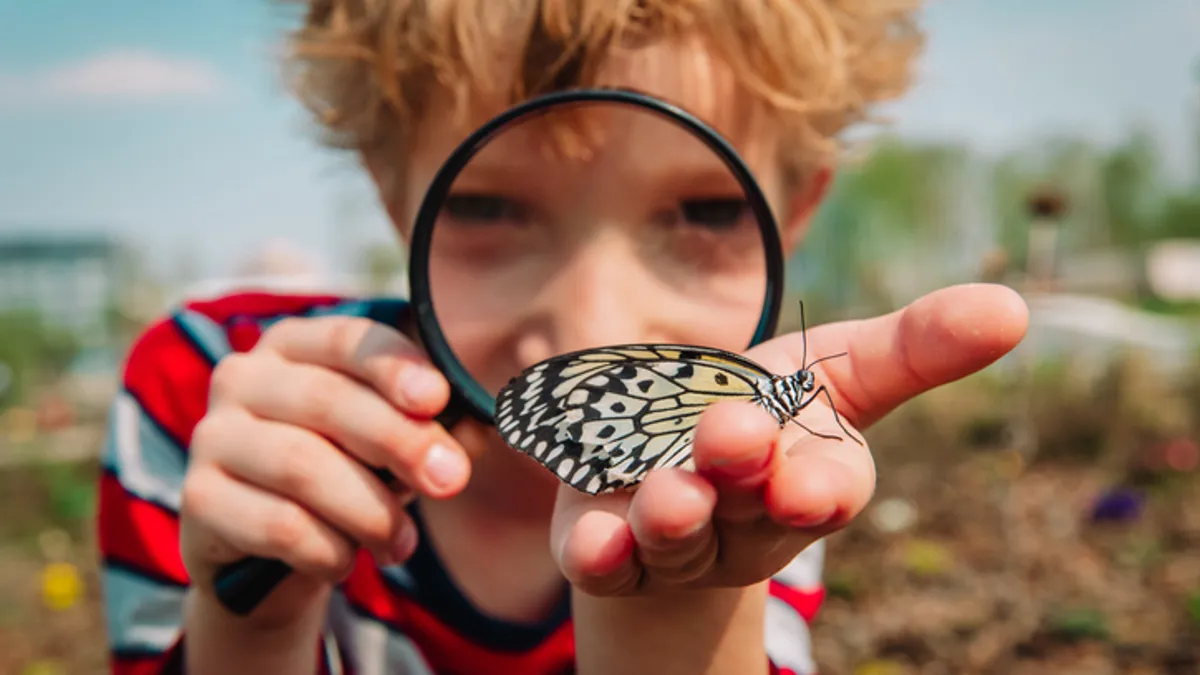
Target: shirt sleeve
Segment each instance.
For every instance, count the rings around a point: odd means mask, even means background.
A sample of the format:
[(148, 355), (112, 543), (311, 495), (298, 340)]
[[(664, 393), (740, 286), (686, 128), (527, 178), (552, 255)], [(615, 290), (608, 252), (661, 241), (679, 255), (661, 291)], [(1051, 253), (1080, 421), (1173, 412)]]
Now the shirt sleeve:
[[(111, 675), (162, 675), (183, 673), (183, 604), (189, 581), (179, 550), (179, 511), (181, 488), (187, 465), (192, 430), (206, 412), (210, 374), (217, 360), (232, 350), (222, 326), (199, 312), (186, 309), (150, 327), (136, 342), (127, 357), (118, 392), (110, 408), (99, 489), (97, 522), (102, 591)], [(341, 672), (338, 646), (328, 637), (315, 647), (321, 650), (321, 674)]]
[(825, 540), (818, 540), (802, 552), (770, 581), (768, 601), (765, 618), (765, 634), (766, 650), (771, 663), (771, 673), (781, 675), (811, 675), (817, 671), (812, 652), (810, 627), (824, 599), (825, 592), (821, 579), (824, 560)]

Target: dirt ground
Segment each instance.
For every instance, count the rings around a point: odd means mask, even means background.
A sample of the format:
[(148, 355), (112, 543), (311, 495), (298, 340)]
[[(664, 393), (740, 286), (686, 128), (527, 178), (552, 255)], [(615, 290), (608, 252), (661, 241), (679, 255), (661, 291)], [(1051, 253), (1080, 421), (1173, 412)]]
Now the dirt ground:
[[(903, 409), (868, 434), (878, 463), (879, 485), (872, 507), (848, 529), (830, 538), (826, 572), (829, 596), (814, 628), (815, 651), (823, 673), (855, 675), (1084, 674), (1200, 674), (1200, 475), (1194, 469), (1200, 402), (1194, 390), (1166, 395), (1159, 384), (1129, 378), (1133, 369), (1074, 391), (1060, 375), (1027, 402), (1039, 444), (1035, 462), (1004, 439), (995, 390), (958, 384)], [(97, 675), (106, 671), (88, 503), (95, 464), (82, 463), (0, 470), (0, 675)], [(52, 559), (70, 560), (82, 573), (83, 597), (67, 609), (51, 610), (42, 599), (41, 576)], [(1106, 518), (1094, 518), (1097, 500), (1116, 487), (1105, 499)], [(1160, 398), (1148, 404), (1141, 393), (1157, 388)]]

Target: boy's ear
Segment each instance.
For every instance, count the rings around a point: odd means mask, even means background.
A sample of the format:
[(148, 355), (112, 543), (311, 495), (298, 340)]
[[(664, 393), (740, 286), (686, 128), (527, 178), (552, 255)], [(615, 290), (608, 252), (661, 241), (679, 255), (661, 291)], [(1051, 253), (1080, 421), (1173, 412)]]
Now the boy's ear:
[(827, 195), (834, 176), (834, 168), (829, 164), (821, 164), (789, 192), (780, 225), (781, 229), (781, 243), (785, 257), (790, 257), (803, 240), (809, 229), (813, 217)]

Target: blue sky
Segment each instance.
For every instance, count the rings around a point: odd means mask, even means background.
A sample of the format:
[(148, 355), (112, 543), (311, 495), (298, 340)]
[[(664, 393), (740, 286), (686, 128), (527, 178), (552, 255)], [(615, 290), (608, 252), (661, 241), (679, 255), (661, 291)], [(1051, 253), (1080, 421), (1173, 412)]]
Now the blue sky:
[[(112, 232), (139, 243), (163, 271), (190, 257), (206, 275), (227, 271), (263, 240), (283, 236), (314, 253), (337, 261), (358, 241), (385, 237), (384, 221), (348, 156), (325, 150), (313, 141), (300, 109), (280, 90), (269, 54), (289, 20), (287, 4), (273, 0), (42, 0), (0, 4), (0, 233), (37, 228)], [(1198, 142), (1189, 116), (1200, 116), (1190, 74), (1200, 50), (1200, 1), (1191, 0), (939, 0), (926, 13), (929, 41), (921, 83), (908, 99), (890, 110), (897, 131), (910, 137), (959, 139), (990, 153), (1033, 143), (1038, 134), (1072, 132), (1109, 142), (1137, 122), (1157, 133), (1175, 176), (1190, 176)]]

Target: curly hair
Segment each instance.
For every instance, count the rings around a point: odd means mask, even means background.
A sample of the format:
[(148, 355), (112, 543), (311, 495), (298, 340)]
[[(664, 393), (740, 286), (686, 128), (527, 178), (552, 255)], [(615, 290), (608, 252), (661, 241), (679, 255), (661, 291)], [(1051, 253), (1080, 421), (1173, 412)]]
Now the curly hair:
[(434, 94), (446, 93), (459, 115), (486, 101), (513, 103), (554, 89), (596, 85), (600, 69), (617, 48), (645, 45), (656, 40), (699, 38), (730, 71), (737, 87), (785, 125), (789, 156), (799, 161), (821, 161), (840, 148), (839, 135), (845, 128), (869, 118), (872, 105), (900, 96), (910, 85), (912, 65), (924, 42), (915, 18), (922, 0), (307, 0), (303, 25), (290, 35), (287, 64), (293, 86), (302, 103), (316, 116), (329, 144), (366, 150), (385, 140), (398, 141), (403, 148)]

